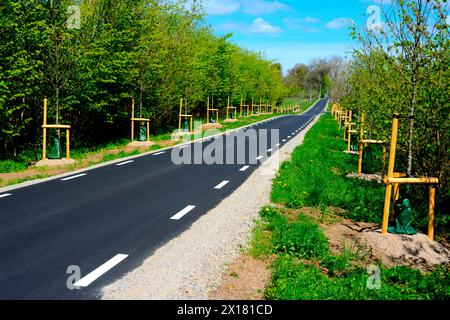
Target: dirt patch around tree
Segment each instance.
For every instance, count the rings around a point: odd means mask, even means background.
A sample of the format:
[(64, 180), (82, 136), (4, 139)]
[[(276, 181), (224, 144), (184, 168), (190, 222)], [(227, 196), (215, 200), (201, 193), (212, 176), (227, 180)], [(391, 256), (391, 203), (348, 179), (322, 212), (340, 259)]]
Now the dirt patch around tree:
[(385, 266), (392, 267), (398, 265), (406, 266), (424, 271), (429, 271), (436, 265), (441, 264), (450, 265), (450, 252), (444, 246), (437, 242), (429, 240), (427, 235), (420, 233), (413, 236), (388, 234), (383, 236), (380, 229), (374, 230), (366, 230), (358, 235), (358, 241), (371, 250), (373, 256), (379, 257)]
[(363, 223), (357, 223), (352, 221), (348, 219), (343, 219), (342, 221), (334, 223), (329, 223), (321, 224), (321, 228), (328, 239), (330, 251), (334, 254), (340, 254), (346, 249), (362, 251), (360, 250), (363, 249), (358, 241), (359, 235), (366, 230), (371, 230), (377, 227), (375, 224)]
[(374, 224), (353, 222), (347, 219), (340, 222), (329, 224), (322, 224), (321, 226), (329, 241), (330, 251), (334, 254), (338, 254), (345, 250), (357, 251), (359, 255), (366, 257), (368, 261), (377, 262), (381, 262), (385, 267), (405, 266), (423, 271), (424, 272), (431, 270), (435, 265), (442, 264), (446, 265), (450, 264), (450, 251), (441, 244), (434, 241), (430, 241), (426, 235), (419, 233), (413, 236), (388, 234), (383, 236), (378, 226)]
[(275, 257), (266, 257), (259, 259), (246, 255), (242, 255), (228, 266), (223, 274), (221, 283), (219, 288), (210, 292), (208, 297), (212, 300), (263, 300), (265, 291), (271, 279), (270, 266)]

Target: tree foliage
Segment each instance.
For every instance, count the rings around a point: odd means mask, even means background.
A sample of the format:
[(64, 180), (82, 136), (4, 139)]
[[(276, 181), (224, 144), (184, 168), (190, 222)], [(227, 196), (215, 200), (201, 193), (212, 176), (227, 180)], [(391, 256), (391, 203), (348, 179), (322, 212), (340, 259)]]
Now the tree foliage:
[[(285, 94), (281, 66), (266, 59), (263, 55), (240, 48), (230, 41), (230, 34), (218, 38), (205, 23), (201, 7), (196, 1), (98, 0), (77, 1), (73, 0), (2, 0), (0, 6), (0, 124), (0, 154), (2, 158), (15, 156), (28, 149), (39, 151), (42, 119), (42, 102), (44, 95), (49, 97), (49, 122), (69, 123), (73, 127), (74, 147), (87, 147), (128, 136), (131, 97), (135, 97), (138, 115), (152, 118), (152, 131), (166, 130), (176, 124), (180, 97), (187, 98), (189, 111), (198, 116), (203, 115), (207, 97), (212, 97), (219, 108), (225, 108), (228, 95), (236, 105), (242, 97), (248, 101), (251, 97), (278, 100)], [(77, 5), (81, 13), (80, 28), (68, 26), (75, 19), (73, 5)]]
[[(450, 63), (449, 27), (445, 20), (448, 15), (448, 6), (442, 1), (401, 0), (387, 5), (384, 23), (377, 30), (355, 29), (352, 34), (360, 41), (361, 48), (354, 51), (353, 58), (349, 66), (349, 92), (342, 98), (342, 104), (351, 109), (358, 115), (365, 114), (368, 133), (371, 138), (390, 141), (392, 118), (394, 111), (401, 115), (396, 171), (410, 173), (415, 176), (434, 176), (440, 179), (438, 192), (440, 206), (448, 206), (449, 197), (450, 149), (450, 71), (448, 67)], [(422, 203), (427, 203), (426, 189), (420, 185), (412, 188), (412, 197), (423, 199)]]
[(291, 97), (302, 98), (309, 98), (310, 102), (314, 98), (322, 97), (329, 93), (333, 85), (336, 89), (341, 82), (338, 78), (343, 72), (340, 67), (345, 61), (341, 58), (336, 56), (330, 59), (326, 59), (322, 58), (314, 59), (307, 65), (301, 63), (296, 65), (288, 71), (288, 74), (284, 77), (284, 81), (288, 89), (288, 93)]

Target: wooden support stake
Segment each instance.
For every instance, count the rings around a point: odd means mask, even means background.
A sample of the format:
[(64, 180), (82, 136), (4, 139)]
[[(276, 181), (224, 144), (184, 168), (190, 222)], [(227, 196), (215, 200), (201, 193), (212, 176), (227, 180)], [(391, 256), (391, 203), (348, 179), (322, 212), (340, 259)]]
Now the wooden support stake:
[(434, 218), (435, 198), (435, 188), (433, 185), (429, 185), (429, 212), (428, 231), (428, 236), (429, 240), (434, 240)]
[(391, 184), (395, 183), (404, 184), (436, 184), (440, 181), (436, 178), (429, 177), (409, 178), (401, 178), (391, 177), (387, 176), (384, 180), (386, 184)]
[(182, 115), (183, 99), (182, 97), (180, 100), (180, 105), (179, 120), (179, 133), (181, 133), (182, 120), (182, 116), (180, 115)]
[[(46, 158), (46, 153), (47, 135), (47, 128), (44, 127), (43, 130), (43, 160), (47, 159)], [(43, 126), (46, 126), (47, 124), (47, 97), (44, 97), (44, 109), (43, 122)]]
[(208, 96), (207, 103), (207, 124), (211, 123), (210, 122), (209, 112), (210, 106), (210, 99)]
[(228, 95), (227, 103), (226, 118), (227, 119), (229, 119), (229, 110), (230, 104), (229, 106), (230, 100), (229, 96)]
[[(394, 178), (394, 168), (395, 162), (396, 150), (398, 131), (398, 126), (399, 116), (396, 112), (393, 117), (392, 132), (390, 152), (388, 171), (387, 175), (388, 179), (390, 178)], [(390, 210), (390, 205), (392, 188), (392, 184), (390, 183), (386, 185), (386, 191), (384, 209), (383, 215), (382, 232), (383, 235), (386, 235), (388, 231), (388, 227)]]
[(66, 159), (69, 160), (70, 160), (70, 129), (66, 129)]
[(393, 186), (394, 197), (394, 201), (395, 201), (399, 200), (400, 196), (400, 184), (398, 183), (394, 183)]
[(348, 132), (348, 153), (350, 153), (351, 149), (350, 151), (351, 147), (351, 124), (349, 124), (349, 129), (347, 130)]
[(360, 177), (362, 174), (362, 170), (363, 152), (363, 144), (364, 128), (364, 113), (362, 113), (361, 118), (360, 130), (359, 149), (359, 154), (358, 169), (358, 173)]
[(347, 131), (348, 121), (348, 111), (345, 112), (344, 123), (344, 134), (343, 139), (346, 140), (347, 138), (347, 134), (346, 136)]
[(135, 105), (134, 96), (132, 99), (132, 109), (131, 126), (131, 142), (135, 141), (134, 140), (134, 111)]
[(240, 119), (242, 117), (243, 107), (243, 99), (241, 96), (240, 107), (240, 117), (239, 115)]

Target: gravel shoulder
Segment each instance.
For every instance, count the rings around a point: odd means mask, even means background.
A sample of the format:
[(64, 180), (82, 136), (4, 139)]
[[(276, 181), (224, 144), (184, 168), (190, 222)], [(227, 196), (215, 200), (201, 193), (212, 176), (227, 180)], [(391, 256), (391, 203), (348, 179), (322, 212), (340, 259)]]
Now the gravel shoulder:
[(320, 115), (304, 130), (285, 145), (250, 176), (248, 180), (233, 193), (216, 207), (196, 221), (189, 229), (157, 250), (138, 267), (118, 280), (102, 289), (102, 299), (113, 300), (127, 300), (131, 299), (150, 300), (207, 300), (209, 292), (219, 287), (226, 265), (231, 263), (238, 258), (249, 242), (255, 219), (259, 217), (258, 213), (261, 207), (270, 203), (270, 193), (273, 179), (281, 163), (289, 158), (291, 154), (298, 145), (302, 144), (306, 134), (317, 121)]

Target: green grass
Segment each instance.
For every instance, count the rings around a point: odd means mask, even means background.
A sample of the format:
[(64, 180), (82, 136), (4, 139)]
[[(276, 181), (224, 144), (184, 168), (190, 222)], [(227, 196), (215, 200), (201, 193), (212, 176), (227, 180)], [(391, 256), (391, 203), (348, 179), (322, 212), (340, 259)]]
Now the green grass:
[(8, 181), (8, 185), (12, 185), (21, 183), (30, 181), (35, 180), (47, 178), (51, 175), (45, 174), (37, 174), (39, 175), (35, 175), (24, 178), (16, 179)]
[(418, 271), (403, 267), (388, 269), (381, 268), (381, 286), (377, 289), (369, 289), (367, 285), (369, 275), (365, 269), (357, 268), (348, 272), (343, 276), (335, 276), (328, 274), (326, 268), (312, 264), (305, 264), (288, 255), (283, 255), (276, 260), (273, 266), (273, 279), (266, 293), (267, 298), (273, 300), (448, 300), (450, 296), (450, 276), (444, 267), (440, 266), (434, 271), (424, 276)]
[(136, 155), (140, 154), (141, 153), (137, 150), (135, 150), (135, 151), (127, 153), (127, 152), (122, 151), (116, 154), (108, 154), (103, 156), (101, 162), (105, 162), (112, 161), (118, 159)]
[(302, 98), (285, 98), (283, 101), (283, 106), (286, 106), (296, 104), (303, 105), (301, 104), (309, 103), (306, 99)]
[(271, 198), (274, 203), (282, 204), (289, 208), (300, 208), (304, 206), (309, 206), (325, 208), (333, 206), (345, 209), (348, 217), (359, 221), (380, 222), (384, 195), (383, 185), (373, 182), (362, 181), (357, 179), (350, 179), (346, 177), (347, 173), (356, 171), (358, 157), (341, 152), (346, 148), (335, 122), (331, 116), (325, 115), (318, 122), (307, 134), (303, 145), (297, 148), (293, 153), (291, 161), (283, 163), (279, 173), (274, 182)]
[(297, 222), (289, 223), (287, 218), (270, 208), (266, 208), (261, 211), (261, 215), (267, 223), (267, 227), (270, 232), (272, 232), (272, 243), (271, 247), (273, 253), (287, 253), (296, 257), (309, 259), (322, 257), (328, 252), (328, 241), (319, 228), (319, 226), (303, 215), (299, 216)]
[(250, 252), (254, 256), (274, 254), (278, 256), (272, 266), (273, 274), (270, 284), (266, 291), (266, 298), (273, 300), (420, 300), (432, 299), (439, 300), (448, 300), (450, 296), (450, 275), (445, 267), (439, 266), (434, 270), (425, 275), (416, 270), (405, 267), (397, 267), (389, 269), (380, 266), (380, 288), (371, 290), (368, 286), (369, 273), (361, 263), (365, 259), (355, 250), (348, 248), (340, 255), (333, 255), (329, 252), (327, 240), (319, 226), (309, 218), (300, 215), (296, 221), (291, 222), (274, 208), (266, 207), (261, 210), (261, 220), (254, 230)]
[(316, 207), (322, 210), (322, 217), (317, 221), (300, 214), (293, 222), (281, 213), (280, 209), (266, 207), (261, 210), (261, 220), (257, 222), (253, 232), (250, 249), (250, 254), (256, 257), (261, 256), (275, 255), (276, 259), (272, 266), (273, 275), (265, 294), (267, 299), (280, 300), (424, 300), (430, 299), (447, 301), (450, 297), (450, 278), (448, 267), (439, 266), (426, 274), (406, 267), (386, 268), (380, 265), (380, 289), (369, 289), (368, 284), (369, 275), (367, 267), (372, 263), (368, 260), (366, 251), (356, 247), (344, 248), (338, 256), (330, 253), (327, 239), (318, 224), (321, 218), (332, 213), (331, 207), (345, 209), (343, 215), (356, 221), (380, 222), (384, 197), (384, 185), (345, 177), (347, 173), (356, 171), (358, 158), (342, 152), (346, 147), (335, 121), (328, 115), (324, 115), (307, 134), (304, 144), (295, 150), (290, 161), (284, 163), (273, 184), (271, 200), (280, 207), (299, 209), (306, 206)]
[[(324, 213), (331, 206), (346, 210), (344, 216), (356, 221), (381, 224), (385, 191), (384, 184), (345, 177), (348, 173), (357, 171), (358, 156), (342, 153), (347, 148), (336, 122), (329, 114), (323, 116), (318, 122), (307, 134), (303, 145), (299, 146), (293, 153), (291, 161), (283, 163), (278, 175), (274, 181), (271, 199), (273, 203), (281, 204), (289, 208), (300, 208), (304, 206), (320, 207)], [(413, 209), (413, 226), (422, 231), (427, 233), (428, 221), (428, 215), (427, 200), (420, 204), (418, 199), (414, 199), (416, 203)], [(436, 212), (435, 228), (437, 236), (448, 239), (450, 222), (450, 217), (444, 212), (440, 212), (438, 206)]]
[(309, 101), (302, 98), (287, 98), (283, 100), (282, 106), (287, 107), (287, 106), (291, 106), (297, 104), (300, 106), (301, 112), (305, 111), (306, 110), (310, 107), (311, 107), (314, 102), (309, 102)]
[(27, 164), (21, 162), (17, 162), (9, 160), (5, 160), (7, 161), (0, 161), (0, 173), (4, 173), (19, 172), (23, 171), (27, 169)]

